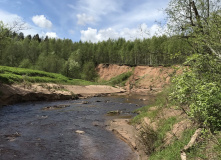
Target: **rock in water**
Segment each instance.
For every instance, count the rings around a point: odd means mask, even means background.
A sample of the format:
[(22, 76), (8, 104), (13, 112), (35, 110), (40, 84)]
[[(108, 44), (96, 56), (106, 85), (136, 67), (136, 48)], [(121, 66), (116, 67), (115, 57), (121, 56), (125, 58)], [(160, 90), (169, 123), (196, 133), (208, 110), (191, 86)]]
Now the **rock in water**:
[(79, 134), (84, 134), (86, 132), (79, 130), (74, 131)]

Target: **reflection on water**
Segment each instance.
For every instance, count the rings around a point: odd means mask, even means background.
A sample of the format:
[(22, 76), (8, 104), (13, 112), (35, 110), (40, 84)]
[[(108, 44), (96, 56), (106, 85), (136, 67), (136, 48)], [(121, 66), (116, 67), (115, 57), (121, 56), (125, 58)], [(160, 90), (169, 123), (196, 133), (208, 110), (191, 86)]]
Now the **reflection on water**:
[[(131, 150), (129, 146), (117, 138), (113, 133), (106, 130), (105, 121), (115, 118), (117, 116), (107, 116), (106, 113), (115, 110), (119, 110), (123, 113), (118, 118), (132, 117), (131, 112), (138, 108), (138, 101), (132, 100), (134, 98), (126, 97), (96, 97), (85, 100), (89, 103), (82, 103), (83, 100), (51, 102), (40, 102), (26, 103), (0, 108), (0, 160), (10, 160), (14, 159), (18, 160), (31, 159), (38, 160), (49, 159), (53, 160), (57, 159), (96, 160), (118, 160), (137, 159), (137, 155)], [(84, 134), (79, 134), (75, 132), (77, 130), (84, 131)]]

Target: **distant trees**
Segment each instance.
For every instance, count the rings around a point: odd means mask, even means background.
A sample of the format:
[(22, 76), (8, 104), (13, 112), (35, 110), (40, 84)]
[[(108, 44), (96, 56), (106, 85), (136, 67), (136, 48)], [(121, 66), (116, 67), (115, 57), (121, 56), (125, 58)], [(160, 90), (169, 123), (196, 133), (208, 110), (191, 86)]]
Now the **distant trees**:
[(37, 69), (50, 72), (61, 73), (72, 78), (81, 78), (93, 80), (96, 76), (96, 74), (90, 74), (97, 64), (102, 63), (109, 63), (131, 65), (166, 65), (179, 64), (185, 61), (185, 58), (192, 52), (192, 48), (184, 40), (180, 39), (176, 36), (169, 37), (165, 35), (157, 37), (156, 36), (146, 39), (137, 39), (133, 41), (126, 41), (123, 37), (115, 40), (111, 39), (97, 43), (85, 42), (73, 42), (69, 39), (52, 39), (47, 37), (42, 38), (37, 34), (33, 36), (29, 35), (25, 37), (22, 32), (18, 33), (8, 30), (1, 22), (0, 29), (1, 27), (0, 38), (0, 65)]

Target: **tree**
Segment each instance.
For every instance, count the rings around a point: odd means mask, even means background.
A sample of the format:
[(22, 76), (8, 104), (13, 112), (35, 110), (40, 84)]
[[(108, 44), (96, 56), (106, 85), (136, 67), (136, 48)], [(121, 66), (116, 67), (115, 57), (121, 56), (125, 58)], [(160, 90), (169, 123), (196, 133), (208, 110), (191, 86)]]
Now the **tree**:
[(75, 78), (79, 79), (80, 77), (80, 66), (76, 59), (77, 57), (78, 51), (76, 51), (72, 53), (68, 60), (67, 62), (66, 60), (63, 70), (63, 74), (68, 77)]
[(23, 58), (22, 43), (19, 41), (12, 41), (5, 49), (4, 53), (3, 54), (3, 65), (11, 66), (14, 67), (18, 67)]
[(97, 79), (97, 74), (95, 68), (95, 66), (93, 62), (88, 62), (84, 64), (83, 69), (82, 78), (89, 81), (95, 81), (96, 77)]
[(4, 59), (3, 55), (5, 48), (8, 44), (10, 42), (10, 38), (7, 36), (8, 30), (5, 26), (1, 20), (0, 23), (0, 64), (4, 63), (3, 62), (3, 57)]
[(203, 127), (212, 131), (221, 130), (221, 65), (220, 61), (221, 41), (221, 22), (220, 1), (198, 0), (195, 1), (191, 0), (171, 0), (168, 8), (167, 9), (169, 24), (169, 28), (181, 37), (186, 39), (195, 53), (190, 56), (185, 63), (191, 66), (181, 75), (175, 77), (173, 81), (173, 90), (170, 97), (181, 106), (187, 113)]
[(20, 40), (24, 40), (24, 35), (21, 31), (18, 35), (18, 39)]
[(188, 39), (188, 40), (195, 52), (203, 54), (203, 53), (207, 53), (211, 55), (220, 56), (221, 40), (221, 19), (220, 0), (191, 0), (171, 0), (167, 9), (166, 10), (168, 17), (168, 25), (170, 30), (173, 33), (180, 35), (184, 38)]
[(39, 36), (39, 34), (37, 34), (33, 36), (33, 40), (35, 40), (39, 42), (41, 42), (41, 40)]

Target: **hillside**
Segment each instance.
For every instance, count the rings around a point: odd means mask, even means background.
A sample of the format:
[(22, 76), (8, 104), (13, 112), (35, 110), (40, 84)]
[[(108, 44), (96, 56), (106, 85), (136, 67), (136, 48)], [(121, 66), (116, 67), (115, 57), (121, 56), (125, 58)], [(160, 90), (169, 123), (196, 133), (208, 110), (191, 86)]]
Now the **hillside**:
[(159, 66), (155, 67), (143, 66), (138, 66), (134, 67), (126, 66), (125, 65), (121, 66), (113, 64), (108, 65), (104, 64), (100, 64), (96, 69), (100, 78), (99, 81), (109, 81), (113, 78), (128, 72), (132, 72), (132, 74), (126, 82), (124, 87), (127, 91), (134, 92), (144, 92), (152, 90), (158, 91), (161, 90), (170, 83), (170, 80), (173, 75), (180, 72), (176, 67), (167, 67)]

